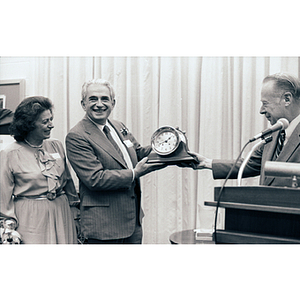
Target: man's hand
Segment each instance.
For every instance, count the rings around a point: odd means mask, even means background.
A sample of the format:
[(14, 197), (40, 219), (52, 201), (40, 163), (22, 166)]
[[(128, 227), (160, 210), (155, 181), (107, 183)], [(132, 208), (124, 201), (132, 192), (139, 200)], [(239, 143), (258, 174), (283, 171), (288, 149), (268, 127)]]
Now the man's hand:
[(74, 206), (71, 206), (70, 208), (73, 219), (75, 224), (77, 235), (77, 237), (81, 235), (81, 231), (80, 218), (80, 209)]
[(207, 158), (199, 154), (194, 152), (188, 151), (188, 155), (189, 154), (198, 162), (185, 163), (183, 162), (177, 165), (180, 167), (187, 167), (195, 169), (193, 170), (207, 169), (211, 169), (212, 167), (212, 159)]
[(165, 168), (167, 165), (168, 164), (161, 163), (149, 164), (147, 163), (148, 157), (144, 157), (141, 161), (140, 160), (134, 169), (135, 174), (135, 178), (138, 178), (147, 174), (154, 171)]
[(207, 158), (203, 156), (198, 153), (192, 152), (187, 152), (191, 155), (198, 161), (198, 164), (193, 164), (193, 169), (197, 170), (200, 169), (212, 169), (212, 159)]

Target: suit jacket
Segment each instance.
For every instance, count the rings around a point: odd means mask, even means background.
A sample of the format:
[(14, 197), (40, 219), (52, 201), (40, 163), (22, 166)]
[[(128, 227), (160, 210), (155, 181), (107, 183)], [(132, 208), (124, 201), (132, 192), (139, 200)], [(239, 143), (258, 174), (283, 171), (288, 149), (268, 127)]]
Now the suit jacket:
[[(276, 147), (278, 138), (279, 132), (275, 132), (272, 134), (273, 140), (269, 143), (264, 145), (254, 152), (244, 170), (243, 177), (247, 177), (260, 175), (260, 185), (273, 186), (283, 186), (292, 187), (292, 178), (286, 177), (275, 177), (265, 176), (265, 172), (264, 168), (266, 161), (271, 161)], [(283, 162), (300, 163), (300, 123), (299, 123), (284, 146), (279, 156), (276, 161)], [(214, 179), (225, 179), (234, 161), (214, 160), (212, 166), (213, 173)], [(242, 162), (240, 160), (229, 179), (237, 178), (239, 168)]]
[[(104, 133), (91, 121), (85, 116), (76, 126), (71, 129), (66, 138), (66, 148), (68, 158), (79, 179), (79, 189), (81, 205), (81, 225), (82, 233), (84, 238), (93, 238), (103, 240), (124, 238), (131, 236), (135, 229), (136, 222), (140, 224), (143, 213), (141, 209), (141, 193), (139, 180), (133, 180), (132, 170), (128, 169), (125, 162), (108, 140)], [(140, 160), (151, 152), (151, 146), (141, 147), (131, 133), (126, 130), (122, 135), (121, 130), (126, 128), (123, 123), (113, 120), (109, 120), (110, 124), (114, 127), (120, 138), (124, 143), (134, 166)]]
[(11, 110), (7, 109), (1, 109), (0, 107), (0, 134), (3, 134), (8, 135), (9, 133), (9, 129), (10, 125), (13, 120), (14, 114)]

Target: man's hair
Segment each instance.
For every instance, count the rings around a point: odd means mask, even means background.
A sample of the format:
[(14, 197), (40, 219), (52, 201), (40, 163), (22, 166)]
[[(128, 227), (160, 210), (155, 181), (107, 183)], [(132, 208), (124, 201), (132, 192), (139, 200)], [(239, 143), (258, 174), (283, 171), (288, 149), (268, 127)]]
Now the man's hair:
[(81, 93), (82, 99), (80, 100), (84, 101), (86, 98), (87, 94), (87, 90), (89, 86), (93, 84), (97, 84), (105, 86), (109, 89), (111, 100), (114, 100), (115, 98), (115, 94), (113, 86), (110, 83), (110, 82), (104, 79), (93, 79), (88, 81), (83, 84)]
[(10, 127), (10, 133), (16, 141), (23, 141), (29, 133), (35, 129), (35, 123), (39, 117), (41, 113), (47, 110), (53, 111), (53, 105), (51, 101), (47, 98), (42, 96), (35, 96), (29, 97), (24, 99), (17, 107), (15, 111), (13, 120)]
[(263, 83), (265, 83), (269, 81), (274, 81), (278, 89), (291, 92), (294, 98), (299, 99), (300, 97), (300, 80), (296, 77), (290, 74), (286, 73), (275, 73), (277, 74), (270, 75), (264, 78)]

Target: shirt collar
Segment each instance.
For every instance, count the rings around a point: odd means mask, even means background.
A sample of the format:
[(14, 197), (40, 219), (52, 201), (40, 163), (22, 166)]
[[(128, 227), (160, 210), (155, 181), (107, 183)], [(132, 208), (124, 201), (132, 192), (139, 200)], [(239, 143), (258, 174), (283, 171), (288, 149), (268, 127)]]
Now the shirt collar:
[(109, 125), (108, 121), (106, 119), (106, 123), (104, 125), (98, 124), (95, 122), (87, 115), (87, 118), (93, 123), (102, 131), (103, 131), (104, 126), (107, 126), (111, 128)]
[(286, 139), (288, 139), (291, 135), (294, 130), (299, 123), (300, 121), (300, 113), (297, 117), (292, 120), (286, 130), (285, 129), (286, 135)]

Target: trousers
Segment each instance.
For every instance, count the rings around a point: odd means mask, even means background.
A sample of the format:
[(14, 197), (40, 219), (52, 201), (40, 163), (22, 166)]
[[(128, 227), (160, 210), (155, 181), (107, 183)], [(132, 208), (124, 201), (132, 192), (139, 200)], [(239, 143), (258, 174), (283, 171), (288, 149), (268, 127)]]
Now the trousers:
[(143, 235), (142, 230), (142, 226), (137, 224), (136, 225), (135, 230), (133, 234), (130, 236), (125, 238), (109, 240), (102, 240), (90, 238), (85, 239), (84, 244), (142, 244), (142, 237)]

